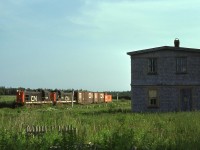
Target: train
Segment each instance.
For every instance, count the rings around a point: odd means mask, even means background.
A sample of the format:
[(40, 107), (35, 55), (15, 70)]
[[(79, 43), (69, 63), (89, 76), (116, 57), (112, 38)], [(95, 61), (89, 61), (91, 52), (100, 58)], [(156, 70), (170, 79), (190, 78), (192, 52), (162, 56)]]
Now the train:
[(70, 103), (84, 104), (101, 103), (105, 103), (112, 102), (112, 95), (110, 95), (105, 92), (96, 92), (80, 91), (76, 90), (76, 91), (67, 92), (62, 90), (56, 90), (52, 91), (39, 89), (40, 90), (17, 90), (16, 99), (16, 104), (24, 105), (27, 104), (51, 104), (55, 105), (61, 103), (59, 104)]

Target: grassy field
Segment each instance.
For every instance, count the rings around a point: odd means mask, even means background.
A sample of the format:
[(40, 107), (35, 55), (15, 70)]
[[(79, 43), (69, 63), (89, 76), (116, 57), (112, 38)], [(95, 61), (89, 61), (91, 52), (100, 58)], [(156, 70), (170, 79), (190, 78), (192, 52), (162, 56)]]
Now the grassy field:
[[(53, 106), (49, 105), (33, 107), (5, 108), (0, 108), (0, 149), (82, 149), (103, 149), (107, 150), (114, 149), (118, 150), (145, 149), (145, 150), (152, 149), (200, 149), (200, 112), (157, 113), (131, 113), (130, 108), (130, 101), (123, 101), (106, 104), (80, 105), (75, 105), (73, 109), (68, 105)], [(49, 127), (54, 126), (58, 126), (71, 125), (77, 129), (77, 134), (63, 134), (56, 131), (40, 135), (34, 135), (28, 136), (26, 132), (26, 126), (45, 126)]]
[(16, 97), (17, 96), (12, 96), (0, 95), (0, 102), (11, 102), (15, 101)]
[(0, 108), (12, 108), (16, 105), (14, 103), (16, 99), (16, 96), (12, 96), (0, 95)]

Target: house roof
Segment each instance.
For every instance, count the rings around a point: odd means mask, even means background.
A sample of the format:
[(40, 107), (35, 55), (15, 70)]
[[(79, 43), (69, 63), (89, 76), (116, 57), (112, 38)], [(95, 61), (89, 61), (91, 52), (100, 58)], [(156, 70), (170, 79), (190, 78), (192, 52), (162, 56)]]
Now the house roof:
[(200, 53), (200, 49), (192, 48), (179, 47), (165, 46), (161, 46), (163, 47), (158, 47), (146, 49), (133, 51), (131, 52), (126, 53), (131, 56), (133, 55), (147, 53), (159, 51), (165, 50), (178, 51), (191, 52)]

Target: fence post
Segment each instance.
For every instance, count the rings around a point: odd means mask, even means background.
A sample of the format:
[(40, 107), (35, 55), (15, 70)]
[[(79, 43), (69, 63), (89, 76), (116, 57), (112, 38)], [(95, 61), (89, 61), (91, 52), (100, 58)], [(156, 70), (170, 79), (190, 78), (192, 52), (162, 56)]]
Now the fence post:
[(73, 107), (74, 95), (74, 88), (72, 91), (72, 109)]
[(79, 129), (75, 128), (75, 135), (78, 135), (78, 130)]
[(33, 135), (35, 132), (35, 128), (36, 127), (32, 126), (32, 131)]
[(43, 125), (41, 129), (42, 133), (45, 133), (45, 130)]
[(27, 126), (26, 129), (26, 133), (29, 133), (30, 131), (30, 126)]
[(35, 132), (36, 135), (39, 134), (39, 130), (38, 126), (35, 126), (35, 128), (36, 134)]

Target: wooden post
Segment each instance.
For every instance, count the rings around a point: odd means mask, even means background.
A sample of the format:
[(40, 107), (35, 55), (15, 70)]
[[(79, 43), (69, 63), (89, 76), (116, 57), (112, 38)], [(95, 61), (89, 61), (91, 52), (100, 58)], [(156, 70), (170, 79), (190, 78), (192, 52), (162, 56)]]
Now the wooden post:
[(26, 134), (29, 134), (31, 131), (30, 127), (28, 125), (26, 129)]
[(79, 129), (75, 128), (75, 135), (78, 135), (78, 130)]
[(38, 126), (35, 126), (35, 134), (37, 135), (39, 133)]
[(74, 95), (74, 88), (72, 91), (72, 109), (73, 107)]
[(46, 133), (45, 132), (44, 126), (41, 127), (42, 133)]

